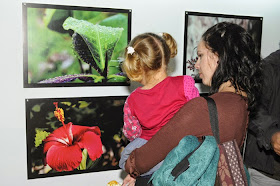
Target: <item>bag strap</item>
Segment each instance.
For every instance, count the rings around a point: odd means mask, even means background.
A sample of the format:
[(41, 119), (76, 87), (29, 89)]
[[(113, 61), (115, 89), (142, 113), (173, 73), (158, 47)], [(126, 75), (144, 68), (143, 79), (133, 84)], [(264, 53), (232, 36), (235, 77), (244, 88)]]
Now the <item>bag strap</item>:
[[(206, 96), (204, 97), (207, 101), (208, 106), (210, 121), (212, 130), (215, 138), (218, 144), (219, 144), (220, 139), (219, 138), (219, 134), (218, 117), (217, 110), (215, 102), (212, 98)], [(205, 138), (201, 139), (203, 140), (198, 147), (197, 147), (190, 153), (186, 156), (172, 169), (171, 174), (173, 177), (174, 175), (174, 182), (178, 177), (178, 176), (188, 169), (190, 165), (188, 160), (191, 155), (201, 146), (204, 141)]]
[(209, 113), (210, 122), (212, 131), (215, 138), (217, 142), (218, 145), (220, 142), (219, 131), (219, 127), (218, 114), (216, 104), (214, 100), (210, 97), (206, 96), (202, 97), (205, 98), (207, 102)]
[(243, 144), (242, 157), (244, 161), (245, 158), (245, 154), (247, 142), (248, 132), (248, 131), (247, 129), (245, 136), (244, 142)]
[(202, 140), (202, 142), (191, 152), (186, 156), (172, 169), (171, 174), (174, 178), (173, 181), (175, 181), (178, 177), (181, 174), (185, 171), (190, 167), (189, 158), (197, 149), (201, 146), (205, 139), (205, 137), (203, 137)]

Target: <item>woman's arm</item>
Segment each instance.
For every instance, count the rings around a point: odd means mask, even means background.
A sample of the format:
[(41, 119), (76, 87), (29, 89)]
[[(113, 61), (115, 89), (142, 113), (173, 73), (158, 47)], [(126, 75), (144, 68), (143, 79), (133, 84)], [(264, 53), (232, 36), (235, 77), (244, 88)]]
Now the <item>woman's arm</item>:
[[(150, 169), (165, 158), (168, 153), (175, 147), (184, 136), (191, 135), (198, 137), (209, 135), (213, 135), (211, 128), (207, 103), (205, 99), (200, 97), (191, 100), (184, 105), (165, 126), (160, 129), (145, 145), (133, 151), (126, 162), (125, 169), (132, 177), (136, 177)], [(211, 96), (215, 101), (217, 106), (220, 132), (220, 142), (222, 143), (231, 140), (236, 139), (238, 144), (241, 145), (245, 136), (246, 128), (248, 120), (247, 101), (239, 95), (229, 92), (217, 93)]]
[(125, 167), (126, 171), (134, 178), (138, 177), (139, 175), (148, 171), (158, 163), (163, 160), (166, 156), (179, 142), (184, 136), (189, 135), (193, 135), (198, 137), (206, 135), (212, 135), (212, 133), (208, 115), (208, 109), (206, 105), (206, 101), (202, 98), (194, 98), (182, 107), (175, 115), (156, 135), (140, 148), (137, 149), (132, 152), (127, 161)]

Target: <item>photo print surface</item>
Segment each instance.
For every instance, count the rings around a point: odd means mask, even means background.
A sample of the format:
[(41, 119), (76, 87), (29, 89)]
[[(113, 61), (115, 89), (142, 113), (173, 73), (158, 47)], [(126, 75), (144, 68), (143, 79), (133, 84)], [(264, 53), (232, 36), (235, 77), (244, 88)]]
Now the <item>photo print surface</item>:
[(123, 121), (123, 106), (127, 97), (95, 97), (93, 98), (61, 98), (57, 99), (53, 98), (37, 99), (26, 99), (26, 125), (27, 159), (28, 179), (75, 174), (100, 171), (115, 170), (119, 169), (118, 163), (119, 163), (121, 152), (128, 142), (122, 133)]
[(207, 29), (216, 24), (220, 22), (231, 22), (237, 24), (241, 26), (250, 33), (254, 40), (260, 54), (261, 46), (262, 28), (262, 24), (263, 18), (261, 17), (244, 16), (236, 15), (214, 14), (207, 13), (193, 12), (186, 12), (185, 17), (185, 31), (184, 48), (183, 75), (189, 75), (194, 78), (196, 83), (200, 83), (202, 82), (199, 77), (198, 72), (194, 67), (195, 63), (197, 60), (197, 46), (202, 35)]
[(129, 85), (129, 81), (122, 71), (120, 66), (123, 60), (124, 50), (130, 40), (131, 34), (131, 10), (123, 9), (98, 8), (74, 6), (52, 5), (42, 4), (22, 3), (23, 11), (24, 57), (24, 87), (28, 88), (39, 87), (81, 86)]

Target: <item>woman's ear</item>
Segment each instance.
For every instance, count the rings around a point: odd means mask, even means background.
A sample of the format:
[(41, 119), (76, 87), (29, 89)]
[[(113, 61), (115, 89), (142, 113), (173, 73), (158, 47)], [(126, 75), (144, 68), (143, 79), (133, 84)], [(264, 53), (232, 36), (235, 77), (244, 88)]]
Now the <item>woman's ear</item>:
[(210, 52), (209, 57), (210, 60), (209, 61), (210, 64), (209, 64), (211, 68), (217, 69), (215, 68), (217, 67), (219, 62), (219, 58), (217, 54)]
[(217, 65), (219, 64), (219, 58), (217, 54), (215, 53), (213, 53), (213, 58)]

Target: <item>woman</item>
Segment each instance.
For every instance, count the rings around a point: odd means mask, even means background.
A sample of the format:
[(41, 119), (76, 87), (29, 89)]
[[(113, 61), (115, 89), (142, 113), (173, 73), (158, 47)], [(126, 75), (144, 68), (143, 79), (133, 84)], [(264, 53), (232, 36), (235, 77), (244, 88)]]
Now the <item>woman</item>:
[[(207, 30), (203, 35), (197, 49), (198, 60), (195, 66), (199, 71), (199, 75), (204, 85), (210, 86), (210, 92), (211, 96), (215, 101), (217, 106), (220, 132), (220, 142), (222, 143), (235, 138), (240, 147), (244, 140), (248, 122), (248, 117), (249, 113), (253, 116), (260, 97), (261, 80), (260, 58), (252, 38), (242, 27), (232, 23), (223, 22), (215, 25)], [(133, 151), (130, 155), (126, 163), (125, 168), (132, 178), (136, 178), (141, 174), (147, 171), (165, 158), (168, 153), (175, 147), (184, 136), (189, 135), (193, 135), (199, 138), (208, 135), (213, 135), (211, 129), (207, 104), (206, 100), (202, 97), (193, 99), (183, 106), (167, 124), (151, 139), (142, 147)], [(133, 183), (133, 179), (128, 176), (124, 181), (124, 185)]]

